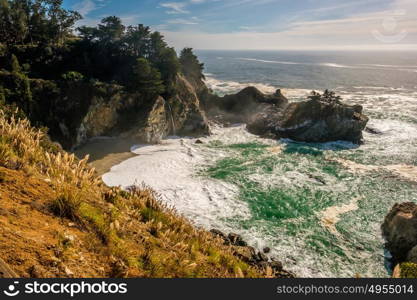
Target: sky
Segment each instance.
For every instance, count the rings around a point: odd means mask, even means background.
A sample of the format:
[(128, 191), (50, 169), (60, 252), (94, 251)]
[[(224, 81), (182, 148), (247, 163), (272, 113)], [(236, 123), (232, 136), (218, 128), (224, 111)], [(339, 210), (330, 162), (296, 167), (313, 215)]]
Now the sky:
[(76, 10), (82, 14), (83, 18), (77, 25), (96, 25), (102, 18), (112, 15), (119, 16), (126, 25), (144, 24), (163, 33), (170, 45), (178, 49), (189, 47), (198, 49), (241, 50), (395, 50), (417, 50), (417, 0), (214, 0), (64, 0), (64, 6), (69, 9)]

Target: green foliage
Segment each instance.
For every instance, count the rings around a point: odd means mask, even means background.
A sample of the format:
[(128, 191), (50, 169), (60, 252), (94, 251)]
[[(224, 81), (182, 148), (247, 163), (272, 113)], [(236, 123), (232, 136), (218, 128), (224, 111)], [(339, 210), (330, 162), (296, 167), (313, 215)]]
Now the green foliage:
[[(4, 69), (0, 70), (0, 100), (9, 105), (14, 104), (22, 110), (35, 126), (49, 126), (51, 136), (66, 147), (71, 141), (73, 133), (90, 105), (91, 95), (96, 93), (100, 88), (95, 83), (99, 82), (103, 85), (120, 86), (120, 91), (127, 90), (132, 93), (139, 93), (144, 96), (140, 104), (147, 105), (151, 98), (162, 94), (166, 99), (175, 94), (175, 80), (181, 66), (175, 50), (167, 45), (162, 34), (142, 24), (134, 26), (125, 26), (120, 18), (113, 16), (103, 18), (99, 24), (93, 27), (85, 26), (78, 28), (78, 36), (74, 35), (74, 25), (81, 17), (79, 13), (65, 9), (62, 0), (0, 0), (0, 64)], [(59, 127), (59, 123), (64, 123), (69, 131), (63, 132)]]
[(134, 75), (131, 84), (132, 89), (137, 90), (144, 94), (146, 96), (154, 96), (163, 93), (164, 89), (163, 83), (161, 79), (161, 75), (158, 70), (152, 67), (148, 60), (144, 58), (139, 58), (136, 63), (134, 70)]
[(11, 71), (16, 73), (20, 73), (21, 72), (21, 68), (18, 60), (16, 56), (13, 54), (11, 57)]
[(149, 46), (149, 39), (151, 32), (150, 28), (147, 26), (142, 25), (144, 24), (140, 24), (136, 26), (129, 26), (125, 35), (124, 40), (127, 46), (127, 51), (133, 56), (138, 57), (146, 53)]
[(312, 91), (310, 97), (309, 95), (308, 99), (316, 101), (320, 101), (330, 103), (338, 103), (340, 104), (342, 99), (339, 95), (338, 97), (335, 92), (331, 91), (330, 91), (326, 89), (323, 94), (321, 94), (315, 91)]
[(19, 44), (62, 44), (63, 41), (72, 34), (72, 27), (77, 21), (81, 19), (81, 15), (76, 12), (67, 10), (62, 7), (63, 0), (0, 0), (0, 40), (8, 46)]
[(66, 81), (71, 81), (75, 82), (77, 81), (81, 81), (85, 78), (84, 77), (81, 73), (74, 71), (70, 71), (62, 75), (62, 79)]
[(5, 105), (6, 101), (5, 89), (4, 88), (1, 84), (0, 86), (0, 106), (1, 106)]
[(401, 278), (417, 278), (417, 264), (413, 263), (403, 263), (400, 265), (401, 273)]
[(151, 67), (155, 68), (159, 72), (165, 86), (164, 92), (172, 93), (171, 88), (176, 75), (180, 69), (180, 64), (176, 53), (174, 49), (169, 47), (160, 32), (152, 32), (150, 28), (141, 24), (134, 26), (125, 27), (119, 18), (115, 17), (109, 17), (102, 20), (100, 24), (96, 27), (89, 27), (85, 26), (78, 28), (82, 41), (75, 44), (76, 52), (82, 53), (82, 58), (84, 61), (76, 64), (88, 66), (88, 70), (82, 71), (76, 68), (73, 70), (78, 70), (82, 73), (103, 81), (116, 80), (119, 84), (126, 85), (132, 90), (137, 84), (137, 80), (135, 79), (136, 83), (132, 85), (132, 72), (134, 77), (137, 77), (137, 59), (146, 59)]
[(121, 19), (115, 16), (110, 16), (103, 19), (102, 18), (101, 24), (98, 25), (98, 29), (97, 33), (99, 38), (106, 43), (112, 42), (119, 41), (121, 40), (123, 36), (125, 31), (125, 27), (122, 23)]
[(181, 52), (180, 57), (181, 69), (184, 74), (188, 77), (190, 77), (200, 79), (205, 79), (203, 72), (204, 68), (204, 64), (199, 62), (198, 58), (197, 57), (193, 52), (193, 48), (184, 48)]
[(33, 103), (32, 95), (29, 78), (24, 74), (15, 72), (11, 73), (7, 72), (0, 72), (0, 83), (3, 87), (2, 96), (6, 103), (16, 103), (26, 114), (30, 113)]

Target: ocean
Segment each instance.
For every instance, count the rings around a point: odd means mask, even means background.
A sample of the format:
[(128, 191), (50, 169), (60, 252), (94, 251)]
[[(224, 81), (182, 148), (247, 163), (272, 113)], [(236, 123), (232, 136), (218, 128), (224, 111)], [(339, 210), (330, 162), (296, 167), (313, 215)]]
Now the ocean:
[(157, 191), (165, 202), (198, 226), (241, 234), (251, 245), (260, 249), (267, 246), (273, 250), (271, 255), (282, 261), (285, 267), (301, 277), (389, 277), (389, 272), (380, 227), (386, 214), (396, 202), (417, 201), (417, 53), (405, 52), (345, 52), (197, 51), (200, 60), (205, 63), (206, 84), (219, 95), (236, 92), (249, 85), (255, 86), (267, 94), (280, 88), (291, 101), (301, 101), (313, 90), (331, 89), (340, 94), (346, 103), (364, 105), (364, 111), (370, 118), (369, 126), (374, 131), (364, 133), (364, 144), (360, 146), (341, 141), (318, 144), (300, 143), (289, 140), (279, 141), (259, 138), (247, 132), (244, 124), (237, 124), (228, 128), (214, 126), (210, 137), (202, 138), (203, 144), (196, 144), (195, 139), (184, 137), (169, 137), (159, 145), (132, 145), (131, 151), (138, 155), (112, 167), (102, 178), (110, 186), (127, 186), (144, 183)]

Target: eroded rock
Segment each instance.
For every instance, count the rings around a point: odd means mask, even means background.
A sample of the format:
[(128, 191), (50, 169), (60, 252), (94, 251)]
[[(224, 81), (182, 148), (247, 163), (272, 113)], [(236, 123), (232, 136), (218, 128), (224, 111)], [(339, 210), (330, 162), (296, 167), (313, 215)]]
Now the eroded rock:
[(397, 204), (394, 206), (386, 217), (382, 227), (383, 236), (385, 237), (387, 250), (391, 253), (395, 262), (406, 262), (409, 252), (411, 257), (415, 253), (411, 250), (417, 245), (417, 205), (410, 202), (405, 203)]

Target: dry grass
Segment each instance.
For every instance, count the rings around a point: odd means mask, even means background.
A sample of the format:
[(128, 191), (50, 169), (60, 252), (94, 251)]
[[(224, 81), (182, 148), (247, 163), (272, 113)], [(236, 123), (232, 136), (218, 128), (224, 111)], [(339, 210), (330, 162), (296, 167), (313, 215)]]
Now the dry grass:
[(268, 275), (244, 263), (233, 255), (233, 249), (207, 232), (196, 228), (180, 216), (173, 210), (162, 205), (153, 191), (145, 187), (132, 187), (128, 192), (117, 188), (109, 189), (104, 185), (87, 163), (88, 158), (80, 160), (56, 147), (42, 131), (32, 128), (27, 120), (7, 116), (0, 110), (0, 166), (28, 173), (47, 182), (58, 196), (45, 207), (58, 218), (70, 220), (85, 230), (91, 232), (92, 237), (86, 247), (88, 251), (107, 256), (110, 272), (107, 276), (118, 277), (261, 277)]

